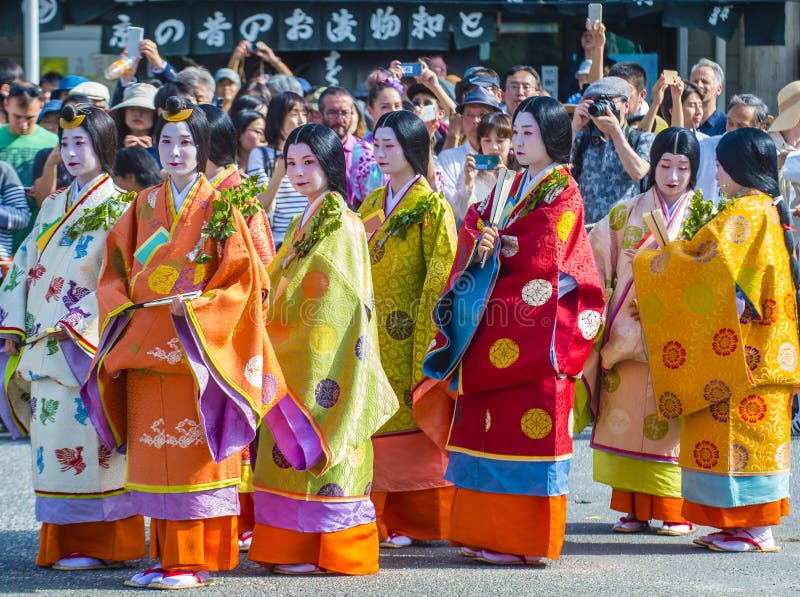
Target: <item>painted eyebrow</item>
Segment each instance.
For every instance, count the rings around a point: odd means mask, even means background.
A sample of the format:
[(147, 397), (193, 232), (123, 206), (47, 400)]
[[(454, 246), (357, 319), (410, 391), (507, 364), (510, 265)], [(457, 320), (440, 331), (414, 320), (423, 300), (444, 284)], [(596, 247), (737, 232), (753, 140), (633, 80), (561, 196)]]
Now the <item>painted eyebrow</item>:
[(307, 154), (299, 157), (291, 157), (287, 156), (287, 159), (292, 159), (292, 160), (296, 159), (315, 158), (317, 157), (313, 154)]

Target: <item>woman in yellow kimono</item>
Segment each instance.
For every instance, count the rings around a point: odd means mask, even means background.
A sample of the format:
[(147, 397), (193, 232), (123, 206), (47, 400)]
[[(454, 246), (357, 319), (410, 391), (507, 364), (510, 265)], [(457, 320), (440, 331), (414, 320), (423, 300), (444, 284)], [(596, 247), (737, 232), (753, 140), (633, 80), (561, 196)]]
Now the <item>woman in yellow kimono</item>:
[(160, 156), (169, 178), (162, 184), (142, 191), (126, 213), (112, 229), (106, 246), (105, 265), (98, 288), (102, 325), (100, 346), (82, 393), (91, 418), (105, 444), (112, 449), (124, 446), (128, 457), (126, 483), (139, 513), (151, 517), (150, 553), (160, 564), (135, 575), (125, 583), (131, 586), (170, 589), (194, 587), (211, 583), (210, 571), (231, 569), (238, 565), (237, 518), (242, 449), (252, 441), (263, 413), (286, 393), (282, 377), (264, 329), (268, 281), (240, 213), (221, 199), (202, 174), (208, 154), (208, 126), (203, 112), (182, 99), (170, 97), (155, 131)]
[[(401, 398), (400, 411), (374, 436), (375, 460), (375, 477), (372, 488), (372, 498), (377, 510), (381, 546), (393, 548), (408, 546), (413, 540), (442, 540), (448, 538), (453, 488), (444, 478), (448, 454), (421, 427), (413, 412), (412, 391), (423, 378), (422, 360), (436, 332), (430, 314), (444, 287), (455, 256), (456, 230), (452, 209), (442, 195), (431, 190), (426, 180), (430, 157), (430, 145), (427, 127), (416, 115), (405, 111), (385, 113), (377, 122), (374, 135), (375, 159), (384, 176), (389, 176), (389, 184), (373, 191), (358, 209), (368, 234), (379, 331), (381, 359), (397, 396)], [(441, 395), (451, 408), (452, 400), (445, 394)]]
[(679, 420), (659, 421), (641, 332), (632, 267), (637, 250), (658, 248), (658, 244), (642, 219), (645, 214), (660, 210), (667, 225), (668, 237), (674, 240), (680, 236), (691, 199), (699, 163), (699, 145), (693, 133), (684, 128), (674, 127), (662, 131), (653, 142), (650, 155), (651, 168), (646, 192), (613, 208), (608, 216), (596, 224), (589, 234), (598, 270), (604, 282), (607, 298), (604, 333), (592, 353), (585, 369), (594, 400), (592, 407), (595, 417), (591, 445), (594, 449), (594, 480), (612, 486), (611, 509), (625, 513), (611, 528), (617, 532), (638, 532), (648, 529), (650, 519), (663, 520), (659, 534), (682, 535), (693, 532), (693, 525), (683, 520), (679, 465)]
[(776, 148), (769, 137), (758, 129), (746, 128), (725, 134), (717, 147), (719, 187), (734, 200), (688, 241), (670, 242), (665, 249), (640, 251), (634, 261), (634, 274), (659, 417), (663, 420), (680, 419), (683, 514), (689, 521), (721, 529), (693, 541), (716, 551), (778, 551), (770, 528), (788, 515), (790, 432), (790, 403), (793, 390), (800, 382), (798, 363), (797, 290), (800, 277), (792, 250), (791, 219), (786, 200), (779, 198)]

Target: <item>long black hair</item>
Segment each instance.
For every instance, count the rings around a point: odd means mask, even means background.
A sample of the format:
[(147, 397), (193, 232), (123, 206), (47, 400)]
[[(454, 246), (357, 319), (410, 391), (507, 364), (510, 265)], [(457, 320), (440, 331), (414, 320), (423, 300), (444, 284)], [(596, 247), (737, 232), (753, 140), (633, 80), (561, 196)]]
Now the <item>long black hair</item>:
[(686, 156), (689, 160), (691, 172), (688, 187), (694, 189), (696, 182), (700, 158), (700, 149), (699, 144), (693, 132), (685, 128), (679, 127), (670, 127), (658, 133), (652, 144), (650, 154), (650, 168), (647, 180), (647, 189), (651, 188), (655, 183), (655, 174), (658, 163), (663, 155), (667, 153)]
[(172, 96), (167, 99), (165, 109), (157, 120), (153, 136), (153, 140), (158, 147), (163, 128), (170, 121), (166, 120), (185, 110), (191, 110), (189, 116), (183, 119), (187, 124), (197, 149), (197, 172), (205, 172), (210, 150), (209, 125), (204, 112), (185, 98)]
[(284, 145), (283, 151), (284, 159), (288, 152), (289, 146), (297, 144), (306, 144), (315, 155), (328, 180), (328, 188), (340, 194), (343, 198), (347, 199), (346, 167), (343, 146), (337, 134), (331, 129), (323, 125), (313, 123), (309, 123), (295, 128), (288, 137)]
[(416, 173), (426, 177), (430, 160), (431, 144), (429, 131), (423, 121), (412, 112), (401, 110), (400, 111), (388, 112), (379, 118), (374, 129), (376, 133), (379, 128), (387, 127), (393, 130), (402, 149), (405, 158)]
[(210, 137), (210, 143), (208, 159), (217, 166), (227, 166), (235, 162), (237, 150), (237, 138), (236, 131), (230, 117), (221, 109), (210, 104), (202, 104), (197, 107), (204, 112), (208, 122)]
[(102, 168), (104, 172), (109, 173), (113, 171), (114, 162), (117, 149), (117, 132), (116, 125), (111, 117), (103, 110), (87, 103), (65, 104), (60, 113), (60, 122), (58, 132), (59, 143), (63, 135), (63, 130), (61, 126), (61, 120), (71, 123), (83, 115), (83, 122), (79, 125), (87, 131)]
[[(717, 145), (716, 154), (717, 160), (724, 170), (735, 182), (743, 187), (756, 189), (774, 198), (780, 197), (777, 151), (775, 144), (768, 134), (756, 128), (741, 128), (724, 134)], [(788, 198), (783, 197), (776, 205), (784, 233), (784, 242), (790, 258), (790, 268), (796, 291), (796, 299), (800, 304), (800, 269), (794, 251), (794, 237), (791, 229), (792, 219), (788, 204)]]
[(547, 153), (555, 162), (563, 164), (569, 163), (572, 144), (572, 136), (571, 119), (561, 103), (555, 99), (547, 96), (535, 96), (524, 100), (517, 108), (514, 114), (512, 125), (522, 113), (530, 113), (538, 124)]

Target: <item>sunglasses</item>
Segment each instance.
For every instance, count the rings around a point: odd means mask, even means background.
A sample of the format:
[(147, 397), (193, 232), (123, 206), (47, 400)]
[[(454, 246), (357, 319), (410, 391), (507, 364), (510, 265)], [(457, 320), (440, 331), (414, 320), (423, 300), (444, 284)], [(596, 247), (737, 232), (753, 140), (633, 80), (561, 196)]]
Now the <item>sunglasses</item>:
[(40, 96), (42, 92), (41, 88), (35, 85), (28, 86), (20, 85), (13, 85), (9, 91), (9, 97), (16, 97), (25, 94), (32, 98), (35, 98)]
[(426, 100), (414, 100), (412, 103), (413, 105), (418, 107), (431, 106), (435, 105), (433, 100), (429, 99), (424, 99)]

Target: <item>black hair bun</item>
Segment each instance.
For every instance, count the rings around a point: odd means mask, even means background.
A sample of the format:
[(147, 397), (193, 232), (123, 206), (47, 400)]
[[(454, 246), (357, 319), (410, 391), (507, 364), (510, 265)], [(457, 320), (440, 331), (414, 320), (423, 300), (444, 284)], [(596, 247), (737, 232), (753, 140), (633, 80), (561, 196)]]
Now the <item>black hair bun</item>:
[(174, 114), (186, 108), (185, 99), (175, 96), (171, 96), (166, 100), (165, 107), (166, 112), (170, 114)]
[(74, 120), (79, 114), (77, 108), (72, 104), (66, 104), (62, 109), (60, 115), (65, 121), (70, 122)]

